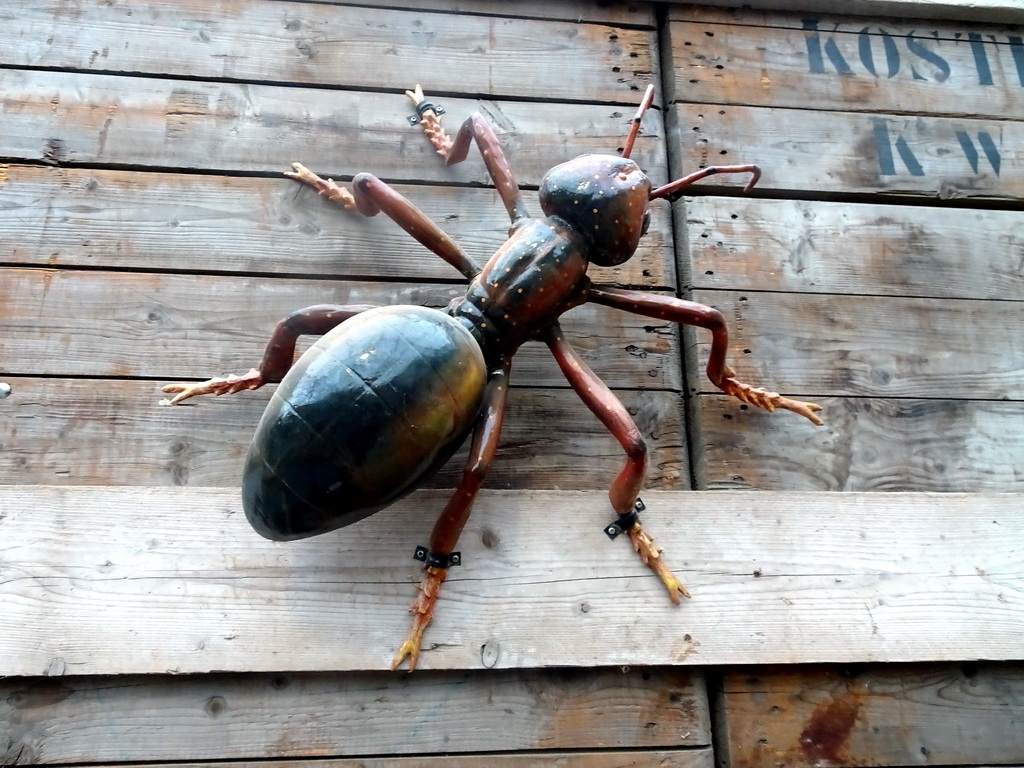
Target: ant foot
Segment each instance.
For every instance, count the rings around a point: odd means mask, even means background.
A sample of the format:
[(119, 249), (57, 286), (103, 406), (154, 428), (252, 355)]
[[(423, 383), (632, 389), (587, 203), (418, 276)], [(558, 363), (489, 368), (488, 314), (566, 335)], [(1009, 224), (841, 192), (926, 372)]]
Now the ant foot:
[(409, 610), (413, 615), (413, 622), (408, 636), (392, 660), (391, 669), (395, 670), (408, 658), (409, 670), (413, 671), (417, 664), (423, 635), (433, 616), (433, 612), (440, 588), (447, 576), (447, 569), (428, 566), (425, 570), (422, 581), (418, 586), (419, 594)]
[(189, 398), (200, 395), (209, 394), (219, 395), (235, 393), (244, 390), (253, 390), (261, 387), (266, 383), (258, 370), (254, 368), (241, 376), (231, 375), (224, 377), (216, 377), (200, 383), (175, 383), (166, 385), (161, 389), (168, 394), (176, 394), (173, 398), (161, 400), (159, 405), (175, 405)]
[[(453, 143), (451, 139), (444, 131), (440, 118), (434, 110), (428, 108), (423, 110), (420, 116), (420, 123), (424, 131), (439, 155), (447, 160)], [(425, 100), (424, 94), (420, 85), (416, 85), (415, 91), (405, 91), (406, 95), (418, 109)]]
[(283, 172), (285, 176), (306, 184), (317, 190), (318, 194), (348, 210), (355, 208), (356, 204), (353, 195), (346, 189), (340, 186), (332, 179), (323, 179), (297, 161), (291, 165), (295, 171), (289, 172)]
[(643, 562), (650, 567), (666, 587), (670, 598), (677, 605), (681, 603), (680, 597), (692, 597), (684, 585), (676, 577), (660, 557), (663, 550), (655, 545), (652, 538), (642, 528), (638, 521), (627, 532), (633, 544), (633, 548), (640, 556)]
[(818, 426), (824, 426), (824, 421), (815, 414), (823, 410), (821, 406), (815, 403), (806, 402), (785, 397), (776, 392), (771, 392), (761, 388), (756, 388), (732, 378), (733, 370), (727, 367), (726, 372), (727, 377), (718, 385), (725, 393), (731, 395), (744, 402), (764, 409), (770, 412), (780, 409), (788, 410), (803, 416)]

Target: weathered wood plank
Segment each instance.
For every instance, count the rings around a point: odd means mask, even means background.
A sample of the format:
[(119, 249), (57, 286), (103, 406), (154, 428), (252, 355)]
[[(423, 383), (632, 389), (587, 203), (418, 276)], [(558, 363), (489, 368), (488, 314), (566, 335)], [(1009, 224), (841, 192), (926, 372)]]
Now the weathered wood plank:
[[(279, 174), (297, 160), (323, 175), (349, 178), (362, 169), (393, 181), (433, 181), (490, 184), (480, 158), (446, 168), (420, 130), (407, 124), (408, 100), (401, 94), (83, 74), (0, 69), (0, 158), (62, 163), (80, 163)], [(613, 153), (626, 136), (634, 109), (618, 106), (484, 100), (445, 99), (449, 124), (457, 127), (462, 118), (478, 110), (491, 120), (521, 184), (536, 185), (550, 167), (587, 152)], [(633, 156), (657, 184), (665, 180), (661, 112), (649, 111)]]
[(727, 670), (720, 698), (720, 759), (731, 768), (808, 768), (825, 765), (862, 766), (899, 765), (976, 765), (980, 763), (1019, 763), (1024, 761), (1024, 669), (1019, 665), (972, 664), (960, 666), (877, 666), (848, 670), (817, 668)]
[(723, 395), (701, 395), (700, 402), (701, 466), (699, 488), (823, 491), (1024, 492), (1024, 410), (1019, 402), (972, 400), (856, 398), (828, 397), (815, 399), (824, 408), (825, 428), (810, 430), (790, 420), (747, 407)]
[[(470, 755), (458, 755), (372, 758), (333, 759), (315, 758), (308, 760), (297, 759), (286, 761), (233, 762), (175, 763), (154, 764), (153, 768), (255, 768), (375, 768), (475, 768), (484, 764), (489, 768), (714, 768), (714, 756), (711, 747), (680, 750), (665, 750), (578, 752), (487, 753)], [(97, 768), (114, 768), (113, 764)]]
[[(683, 606), (672, 606), (658, 582), (625, 543), (608, 541), (603, 531), (608, 501), (603, 493), (484, 491), (459, 544), (464, 564), (450, 575), (420, 660), (423, 669), (579, 665), (804, 663), (1019, 658), (1024, 627), (1024, 506), (1019, 495), (646, 492), (646, 525), (695, 596)], [(383, 669), (404, 632), (419, 565), (407, 553), (425, 537), (445, 492), (425, 491), (338, 533), (290, 543), (267, 542), (248, 529), (234, 490), (0, 487), (3, 579), (0, 588), (0, 675), (100, 674)]]
[[(194, 270), (339, 277), (348, 276), (438, 280), (460, 279), (458, 272), (421, 246), (384, 215), (369, 219), (339, 209), (292, 180), (13, 165), (0, 168), (0, 262), (30, 266), (57, 266), (184, 271)], [(508, 237), (508, 216), (494, 189), (439, 186), (399, 185), (395, 188), (423, 210), (482, 264)], [(658, 202), (652, 206), (652, 226), (633, 259), (616, 268), (591, 267), (590, 274), (594, 281), (675, 288), (674, 262), (668, 206)], [(535, 191), (525, 193), (528, 210), (536, 216), (542, 215)]]
[(44, 0), (0, 13), (6, 32), (0, 44), (0, 64), (22, 67), (141, 73), (164, 76), (355, 87), (403, 90), (421, 82), (427, 91), (509, 97), (633, 103), (649, 82), (656, 82), (658, 56), (655, 30), (571, 22), (462, 15), (454, 24), (452, 15), (318, 3), (247, 2), (243, 0), (172, 2), (158, 0), (127, 6), (96, 0), (78, 1), (70, 14), (63, 0)]
[(804, 16), (802, 25), (794, 29), (711, 23), (701, 20), (667, 25), (673, 65), (667, 74), (666, 95), (670, 101), (863, 112), (936, 114), (1018, 120), (1024, 108), (1024, 46), (1019, 35), (984, 35), (975, 30), (960, 30), (948, 25), (925, 31), (918, 24), (869, 19), (842, 26)]
[[(167, 676), (9, 680), (0, 682), (0, 730), (9, 740), (3, 764), (211, 760), (486, 751), (701, 746), (711, 743), (704, 681), (699, 674), (661, 668), (648, 670), (491, 670), (486, 673), (344, 674), (304, 674)], [(349, 768), (350, 762), (317, 762), (325, 768)], [(680, 763), (688, 768), (704, 765), (699, 760)], [(268, 763), (279, 768), (296, 763)], [(591, 764), (569, 762), (572, 768)]]
[[(842, 13), (852, 16), (885, 16), (899, 18), (917, 18), (929, 20), (946, 19), (1003, 24), (1024, 24), (1024, 9), (1014, 0), (849, 0), (841, 6)], [(821, 13), (833, 13), (836, 9), (834, 5), (820, 0), (743, 0), (744, 14), (750, 14), (751, 10), (790, 11)], [(733, 0), (703, 0), (701, 5), (686, 5), (672, 13), (674, 18), (690, 18), (695, 9), (700, 9), (704, 6), (716, 6), (733, 7), (737, 4)], [(714, 15), (713, 9), (708, 10)]]
[(391, 8), (399, 7), (421, 10), (457, 13), (461, 15), (480, 14), (502, 16), (616, 24), (653, 28), (656, 24), (654, 5), (649, 2), (618, 2), (597, 4), (589, 0), (560, 0), (556, 4), (546, 0), (517, 0), (514, 4), (500, 0), (401, 0), (400, 4), (393, 0), (320, 0), (334, 4), (347, 4)]
[[(1022, 122), (816, 111), (789, 109), (679, 104), (669, 111), (671, 140), (680, 146), (681, 161), (686, 167), (732, 163), (757, 163), (764, 173), (757, 188), (785, 194), (857, 193), (925, 196), (940, 198), (1022, 199), (1024, 193), (1024, 129)], [(735, 177), (719, 177), (711, 186), (737, 185)]]
[[(790, 394), (1009, 400), (1024, 400), (1024, 317), (1019, 304), (987, 301), (703, 290), (693, 292), (695, 300), (717, 307), (724, 313), (730, 328), (730, 359), (741, 380)], [(700, 365), (706, 361), (710, 345), (709, 334), (698, 332)], [(703, 375), (695, 384), (703, 392), (718, 391)]]
[[(416, 304), (442, 308), (464, 289), (459, 285), (393, 283), (208, 275), (158, 274), (12, 268), (4, 270), (0, 288), (0, 316), (6, 328), (0, 339), (0, 357), (8, 373), (32, 375), (86, 375), (90, 376), (206, 379), (211, 376), (244, 372), (258, 362), (276, 322), (298, 308), (322, 303), (348, 305)], [(678, 333), (672, 325), (591, 304), (567, 312), (564, 323), (568, 338), (612, 387), (680, 390), (678, 365)], [(545, 345), (531, 342), (516, 357), (512, 378), (513, 385), (566, 386), (565, 379)]]
[(698, 288), (1010, 300), (1024, 300), (1024, 240), (1021, 236), (1020, 212), (821, 202), (706, 196), (675, 203), (686, 229), (690, 261), (681, 265), (683, 282)]
[[(238, 486), (248, 445), (272, 389), (198, 401), (194, 407), (159, 408), (159, 383), (148, 381), (5, 377), (13, 392), (0, 403), (0, 484), (139, 485)], [(513, 388), (497, 459), (487, 477), (487, 488), (561, 488), (565, 490), (594, 490), (608, 487), (623, 465), (624, 454), (619, 444), (570, 389)], [(647, 441), (651, 453), (646, 488), (681, 489), (690, 487), (681, 398), (673, 392), (624, 390), (617, 392)], [(462, 449), (427, 486), (453, 489), (459, 480), (468, 450)]]

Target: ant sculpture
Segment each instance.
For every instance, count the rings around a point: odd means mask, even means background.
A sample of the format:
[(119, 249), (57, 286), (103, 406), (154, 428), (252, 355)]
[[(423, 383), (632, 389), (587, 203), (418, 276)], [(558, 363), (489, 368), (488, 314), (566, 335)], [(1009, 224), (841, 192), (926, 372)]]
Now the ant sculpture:
[[(426, 567), (411, 613), (413, 626), (391, 665), (416, 667), (422, 639), (449, 568), (462, 562), (455, 546), (497, 450), (507, 400), (512, 356), (526, 340), (546, 343), (572, 388), (622, 445), (627, 460), (610, 487), (610, 502), (619, 518), (605, 529), (612, 538), (625, 531), (642, 560), (659, 576), (674, 603), (689, 592), (662, 561), (661, 552), (639, 523), (640, 493), (648, 461), (644, 438), (621, 403), (566, 340), (557, 320), (567, 311), (589, 301), (654, 318), (706, 328), (713, 336), (707, 375), (723, 392), (766, 410), (788, 409), (821, 426), (817, 404), (798, 401), (740, 382), (725, 361), (728, 339), (724, 317), (714, 308), (681, 299), (592, 284), (586, 274), (589, 263), (612, 267), (631, 258), (650, 222), (649, 200), (673, 199), (688, 185), (716, 173), (751, 173), (748, 192), (761, 175), (756, 165), (710, 166), (656, 189), (630, 156), (644, 114), (653, 102), (653, 85), (646, 90), (620, 155), (585, 155), (556, 166), (545, 175), (539, 188), (543, 219), (528, 217), (517, 183), (492, 128), (479, 113), (467, 118), (452, 141), (444, 132), (437, 114), (418, 86), (410, 95), (427, 136), (449, 166), (464, 160), (474, 139), (511, 219), (510, 237), (482, 268), (411, 202), (369, 173), (355, 175), (351, 192), (295, 163), (286, 175), (311, 186), (332, 202), (370, 217), (382, 211), (414, 238), (465, 275), (470, 286), (443, 311), (417, 306), (380, 307), (317, 305), (294, 312), (277, 325), (260, 364), (246, 374), (164, 386), (172, 405), (199, 394), (226, 394), (280, 382), (251, 442), (242, 482), (244, 512), (255, 530), (273, 540), (289, 540), (321, 534), (368, 517), (418, 487), (473, 434), (468, 461), (460, 482), (434, 526), (428, 545), (415, 551)], [(323, 337), (294, 362), (296, 339), (305, 333)]]

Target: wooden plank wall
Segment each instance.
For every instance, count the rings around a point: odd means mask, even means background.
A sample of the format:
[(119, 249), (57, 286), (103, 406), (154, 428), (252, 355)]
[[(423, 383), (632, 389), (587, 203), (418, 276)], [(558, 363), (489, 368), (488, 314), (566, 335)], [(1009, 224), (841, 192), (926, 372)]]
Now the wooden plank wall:
[[(735, 178), (703, 185), (691, 198), (657, 206), (640, 254), (617, 269), (595, 270), (597, 280), (681, 294), (721, 307), (732, 326), (732, 362), (744, 378), (825, 404), (827, 426), (758, 413), (716, 395), (699, 372), (708, 339), (612, 311), (581, 307), (564, 323), (575, 345), (625, 402), (652, 446), (651, 493), (686, 511), (674, 491), (1020, 491), (1024, 455), (1024, 248), (1019, 227), (1024, 68), (1021, 28), (576, 1), (42, 0), (0, 8), (0, 764), (259, 762), (277, 767), (1024, 765), (1024, 676), (1018, 663), (961, 663), (1022, 658), (1018, 498), (879, 498), (901, 527), (846, 496), (817, 519), (805, 496), (700, 495), (693, 517), (664, 524), (684, 575), (699, 574), (706, 595), (689, 615), (628, 601), (655, 599), (658, 587), (625, 552), (559, 561), (557, 571), (519, 545), (524, 571), (503, 571), (508, 545), (560, 501), (574, 522), (600, 508), (621, 449), (585, 411), (541, 348), (517, 356), (512, 406), (490, 489), (562, 489), (564, 494), (489, 497), (492, 520), (519, 497), (524, 513), (501, 547), (482, 522), (472, 543), (507, 585), (517, 584), (518, 608), (502, 619), (501, 606), (462, 586), (463, 613), (510, 625), (521, 647), (537, 627), (514, 618), (552, 617), (533, 657), (502, 655), (489, 646), (438, 646), (438, 667), (400, 676), (381, 671), (387, 655), (319, 655), (336, 615), (303, 593), (368, 602), (394, 623), (364, 628), (362, 638), (395, 634), (416, 564), (384, 563), (381, 583), (342, 568), (325, 593), (320, 563), (342, 555), (345, 544), (318, 540), (294, 562), (275, 551), (227, 545), (233, 492), (248, 439), (269, 393), (255, 392), (170, 410), (155, 406), (163, 382), (247, 370), (275, 322), (310, 302), (443, 304), (460, 289), (454, 272), (384, 220), (346, 216), (279, 174), (298, 160), (344, 181), (366, 169), (394, 183), (472, 252), (484, 259), (506, 236), (505, 216), (478, 159), (446, 170), (406, 117), (404, 90), (419, 81), (448, 110), (448, 125), (479, 109), (494, 123), (533, 209), (537, 183), (548, 167), (580, 153), (620, 147), (637, 100), (649, 82), (659, 89), (634, 155), (657, 184), (707, 163), (758, 162), (766, 171), (752, 195), (739, 196)], [(246, 571), (278, 567), (291, 574), (285, 604), (270, 594), (255, 613), (212, 617), (267, 586)], [(745, 667), (756, 661), (929, 659), (946, 663), (838, 667)], [(558, 583), (573, 616), (530, 608), (536, 584)], [(588, 670), (563, 666), (573, 636), (606, 662)], [(255, 618), (240, 635), (191, 633), (205, 615), (217, 628)], [(395, 513), (415, 521), (421, 498), (432, 515), (440, 496), (428, 490)], [(136, 619), (143, 641), (109, 609), (111, 594)], [(959, 539), (931, 529), (928, 509), (949, 517)], [(232, 645), (270, 636), (265, 655), (239, 653)], [(582, 615), (605, 618), (604, 634), (580, 624)], [(460, 461), (430, 484), (451, 487)]]
[[(717, 184), (675, 205), (682, 290), (721, 309), (733, 322), (732, 352), (742, 376), (772, 376), (780, 390), (824, 404), (827, 427), (813, 432), (740, 406), (716, 394), (697, 370), (707, 352), (702, 339), (688, 369), (695, 461), (697, 486), (717, 489), (1019, 492), (1024, 430), (1024, 246), (1020, 239), (1023, 170), (1017, 141), (1024, 102), (1024, 50), (1019, 26), (833, 16), (791, 3), (810, 14), (684, 6), (669, 8), (663, 37), (673, 172), (707, 164), (755, 161), (765, 169), (761, 184), (751, 197)], [(714, 679), (717, 759), (730, 767), (982, 765), (1024, 762), (1020, 666), (971, 665), (730, 668)], [(895, 522), (882, 519), (878, 528), (895, 536)]]

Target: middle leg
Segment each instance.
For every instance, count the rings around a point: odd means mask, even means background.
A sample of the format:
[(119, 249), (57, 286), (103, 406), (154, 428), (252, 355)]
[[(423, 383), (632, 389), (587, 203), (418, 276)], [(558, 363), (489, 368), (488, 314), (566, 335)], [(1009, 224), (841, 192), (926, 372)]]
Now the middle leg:
[[(632, 520), (647, 467), (647, 449), (643, 437), (624, 406), (564, 338), (560, 325), (555, 323), (545, 340), (567, 380), (583, 401), (621, 444), (627, 455), (626, 463), (612, 484), (609, 495), (612, 506), (621, 519)], [(622, 526), (629, 535), (635, 550), (641, 558), (658, 576), (666, 588), (672, 601), (678, 604), (681, 596), (690, 597), (688, 591), (665, 564), (661, 556), (661, 551), (637, 520), (631, 524)]]

